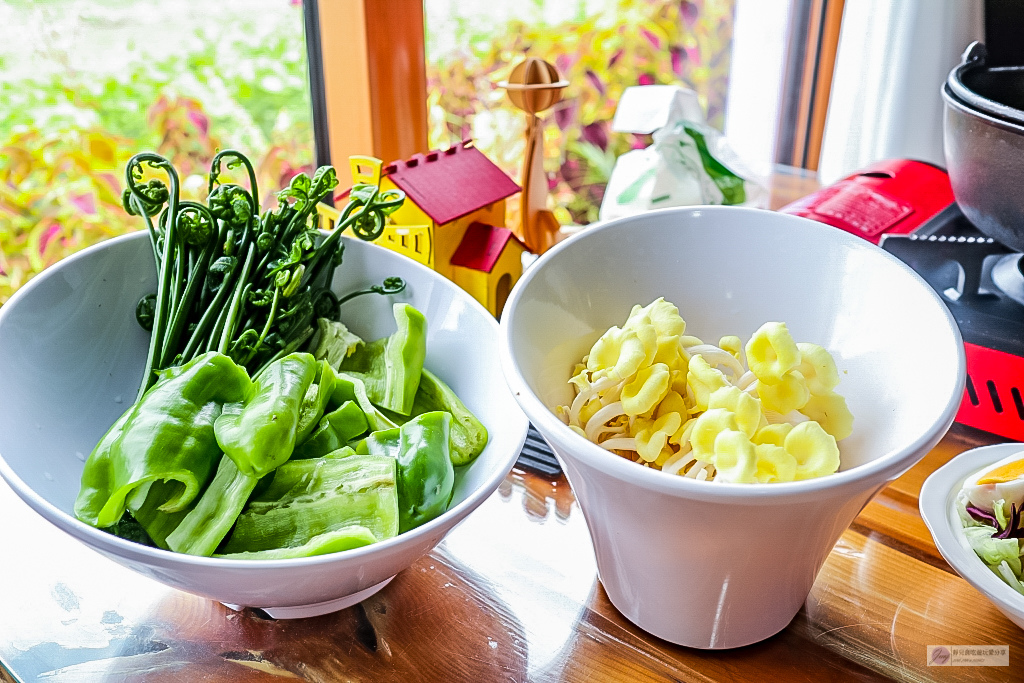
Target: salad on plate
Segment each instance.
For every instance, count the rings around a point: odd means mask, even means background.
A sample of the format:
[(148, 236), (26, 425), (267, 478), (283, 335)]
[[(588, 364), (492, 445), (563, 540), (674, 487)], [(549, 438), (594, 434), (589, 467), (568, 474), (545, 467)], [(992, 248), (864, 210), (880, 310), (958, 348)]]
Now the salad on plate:
[(984, 564), (1013, 589), (1024, 595), (1024, 578), (1021, 559), (1024, 530), (1021, 515), (1024, 504), (1024, 450), (983, 468), (966, 478), (957, 496), (956, 507), (967, 542)]

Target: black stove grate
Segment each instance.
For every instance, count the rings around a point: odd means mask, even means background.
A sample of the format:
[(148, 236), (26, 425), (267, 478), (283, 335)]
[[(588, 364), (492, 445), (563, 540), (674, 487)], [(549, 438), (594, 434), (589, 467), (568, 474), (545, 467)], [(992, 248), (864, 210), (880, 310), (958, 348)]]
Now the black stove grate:
[(1014, 251), (978, 232), (954, 204), (910, 235), (886, 235), (879, 245), (910, 266), (937, 291), (953, 315), (966, 342), (1018, 356), (1024, 357), (1024, 306), (1001, 291), (992, 280), (992, 267)]

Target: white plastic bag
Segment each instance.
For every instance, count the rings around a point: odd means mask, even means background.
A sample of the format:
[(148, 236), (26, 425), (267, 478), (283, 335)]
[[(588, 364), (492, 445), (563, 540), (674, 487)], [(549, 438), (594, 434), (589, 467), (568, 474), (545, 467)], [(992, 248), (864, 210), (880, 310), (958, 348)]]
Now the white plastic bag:
[(653, 133), (654, 144), (644, 149), (631, 151), (618, 157), (606, 189), (599, 215), (602, 221), (664, 207), (709, 204), (725, 204), (763, 207), (767, 205), (768, 194), (765, 182), (744, 167), (719, 132), (704, 123), (702, 113), (694, 91), (674, 86), (637, 86), (626, 89), (616, 112), (612, 128), (618, 132)]

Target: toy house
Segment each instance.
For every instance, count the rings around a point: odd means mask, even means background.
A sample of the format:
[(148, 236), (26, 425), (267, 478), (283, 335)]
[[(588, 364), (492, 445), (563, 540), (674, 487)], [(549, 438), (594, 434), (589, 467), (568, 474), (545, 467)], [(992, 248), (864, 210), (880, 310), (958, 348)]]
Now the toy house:
[(404, 254), (444, 275), (462, 287), (498, 318), (509, 292), (522, 273), (522, 254), (527, 248), (505, 225), (505, 199), (520, 191), (520, 187), (468, 140), (444, 150), (433, 151), (385, 165), (371, 157), (351, 157), (353, 183), (379, 184), (381, 190), (398, 188), (407, 194), (405, 203), (388, 218), (390, 223), (375, 243)]

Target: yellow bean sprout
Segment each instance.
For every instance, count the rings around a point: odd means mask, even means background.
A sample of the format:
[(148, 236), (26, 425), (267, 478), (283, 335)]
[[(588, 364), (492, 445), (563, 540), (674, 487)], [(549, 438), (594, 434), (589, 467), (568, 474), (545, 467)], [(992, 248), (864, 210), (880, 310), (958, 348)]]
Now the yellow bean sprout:
[(854, 420), (842, 396), (834, 391), (840, 379), (833, 357), (820, 345), (795, 342), (784, 322), (766, 322), (744, 345), (738, 336), (723, 336), (717, 346), (685, 334), (686, 326), (677, 307), (661, 298), (644, 307), (634, 306), (623, 326), (610, 328), (575, 367), (570, 383), (576, 394), (571, 404), (557, 407), (556, 412), (576, 432), (605, 449), (647, 467), (699, 480), (756, 483), (795, 481), (835, 473), (841, 464), (837, 442), (851, 434)]

